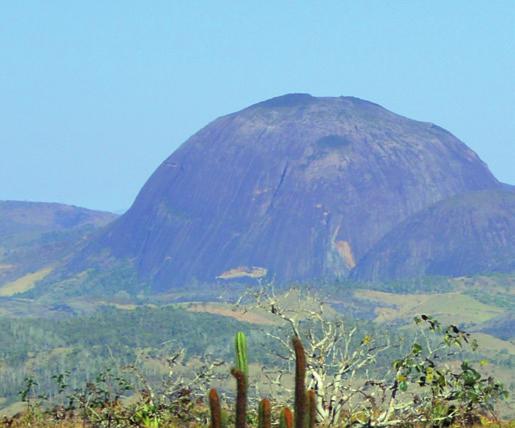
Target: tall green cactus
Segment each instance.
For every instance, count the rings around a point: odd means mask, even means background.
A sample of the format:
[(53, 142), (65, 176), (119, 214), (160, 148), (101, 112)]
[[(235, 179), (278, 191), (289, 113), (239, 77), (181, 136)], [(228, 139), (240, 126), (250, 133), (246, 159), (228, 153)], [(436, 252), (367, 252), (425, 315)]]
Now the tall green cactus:
[(235, 337), (236, 368), (232, 369), (231, 374), (235, 377), (237, 385), (236, 410), (236, 428), (245, 428), (246, 424), (247, 399), (248, 381), (248, 363), (247, 340), (245, 334), (242, 332), (238, 332)]
[(296, 363), (295, 378), (295, 428), (304, 428), (307, 406), (307, 399), (305, 386), (306, 366), (306, 359), (303, 345), (299, 337), (295, 336), (292, 340), (293, 347), (295, 352)]
[(237, 332), (235, 339), (236, 361), (236, 368), (244, 374), (247, 385), (248, 387), (248, 373), (249, 375), (248, 362), (247, 339), (243, 332)]
[(269, 400), (267, 399), (262, 399), (259, 404), (258, 413), (258, 428), (271, 428), (271, 404)]

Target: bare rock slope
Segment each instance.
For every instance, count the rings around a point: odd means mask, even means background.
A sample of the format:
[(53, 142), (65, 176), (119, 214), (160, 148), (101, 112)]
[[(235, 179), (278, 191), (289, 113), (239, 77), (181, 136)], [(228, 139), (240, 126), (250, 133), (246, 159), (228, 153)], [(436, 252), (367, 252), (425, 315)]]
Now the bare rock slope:
[(390, 232), (371, 249), (352, 273), (352, 277), (358, 280), (381, 281), (404, 278), (438, 275), (447, 276), (471, 275), (485, 273), (515, 272), (515, 192), (498, 190), (466, 193), (440, 202), (412, 216)]
[(278, 281), (305, 280), (346, 276), (385, 235), (409, 217), (440, 201), (461, 193), (499, 188), (500, 184), (474, 152), (450, 133), (433, 124), (411, 120), (393, 113), (376, 104), (351, 97), (318, 98), (305, 94), (291, 94), (269, 100), (217, 119), (195, 134), (161, 164), (142, 189), (130, 210), (110, 225), (102, 236), (91, 243), (68, 268), (77, 271), (107, 258), (130, 261), (140, 277), (151, 283), (154, 291), (162, 291), (193, 282), (209, 282), (225, 279), (269, 276)]

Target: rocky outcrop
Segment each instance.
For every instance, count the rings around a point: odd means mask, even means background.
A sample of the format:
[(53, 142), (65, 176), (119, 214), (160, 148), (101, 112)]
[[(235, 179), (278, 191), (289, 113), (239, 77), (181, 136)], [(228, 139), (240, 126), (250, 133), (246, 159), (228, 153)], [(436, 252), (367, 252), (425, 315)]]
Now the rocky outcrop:
[(496, 273), (515, 272), (515, 192), (498, 190), (475, 192), (453, 197), (432, 206), (409, 218), (390, 232), (373, 247), (362, 259), (352, 273), (354, 279), (362, 281), (382, 281), (394, 279), (439, 275), (452, 276), (473, 275), (483, 273)]
[(142, 189), (130, 210), (108, 227), (106, 232), (75, 259), (68, 269), (79, 271), (107, 257), (130, 260), (141, 278), (151, 282), (154, 291), (161, 291), (195, 282), (211, 282), (238, 277), (238, 271), (246, 278), (265, 275), (279, 281), (298, 281), (346, 276), (385, 235), (407, 218), (441, 200), (466, 192), (498, 188), (499, 184), (476, 154), (450, 133), (433, 124), (411, 120), (393, 113), (376, 104), (351, 97), (316, 98), (306, 94), (291, 94), (272, 99), (217, 119), (194, 135), (161, 164)]

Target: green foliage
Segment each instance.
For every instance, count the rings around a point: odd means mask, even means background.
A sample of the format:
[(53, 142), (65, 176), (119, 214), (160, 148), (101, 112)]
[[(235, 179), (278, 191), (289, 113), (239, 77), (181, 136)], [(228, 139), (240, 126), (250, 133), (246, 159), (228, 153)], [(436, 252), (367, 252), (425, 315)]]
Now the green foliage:
[(487, 289), (474, 289), (470, 290), (466, 290), (466, 294), (485, 304), (494, 306), (505, 309), (509, 311), (515, 311), (515, 295), (509, 292), (493, 292)]
[(142, 281), (138, 276), (137, 271), (131, 263), (127, 261), (115, 261), (110, 259), (103, 254), (99, 263), (105, 264), (100, 267), (94, 267), (75, 275), (67, 274), (62, 275), (62, 278), (51, 275), (40, 282), (38, 286), (23, 295), (33, 299), (41, 298), (52, 301), (60, 301), (65, 299), (76, 298), (86, 295), (88, 300), (95, 299), (100, 300), (119, 295), (130, 296), (135, 299), (137, 295), (148, 293), (150, 289), (149, 284)]
[[(155, 308), (143, 307), (132, 310), (120, 310), (107, 307), (91, 315), (56, 320), (44, 319), (14, 319), (0, 318), (0, 363), (3, 369), (0, 373), (0, 396), (6, 399), (5, 405), (17, 402), (18, 393), (24, 386), (24, 380), (29, 376), (37, 380), (38, 385), (32, 388), (44, 392), (52, 399), (57, 396), (59, 388), (52, 378), (53, 374), (70, 372), (67, 381), (70, 388), (79, 388), (106, 368), (120, 375), (123, 367), (135, 363), (150, 383), (159, 384), (166, 372), (157, 369), (173, 350), (184, 348), (187, 362), (193, 357), (209, 354), (224, 359), (231, 359), (233, 354), (232, 346), (235, 332), (242, 331), (257, 341), (265, 335), (258, 327), (250, 331), (250, 325), (229, 318), (203, 313), (194, 313), (172, 306)], [(260, 359), (264, 363), (270, 360)]]
[(157, 407), (155, 405), (148, 403), (142, 403), (135, 411), (132, 417), (134, 423), (143, 428), (159, 428), (160, 420)]
[[(494, 412), (494, 402), (507, 397), (507, 392), (502, 384), (490, 377), (483, 377), (468, 361), (461, 361), (458, 368), (448, 363), (456, 356), (456, 350), (467, 346), (473, 351), (477, 349), (477, 343), (469, 334), (454, 325), (444, 327), (431, 316), (422, 315), (414, 320), (421, 328), (423, 342), (417, 342), (413, 343), (410, 350), (403, 358), (395, 360), (392, 365), (395, 371), (395, 378), (392, 386), (393, 396), (397, 393), (407, 393), (412, 389), (417, 398), (410, 410), (411, 414), (425, 415), (426, 420), (437, 420), (443, 423), (466, 423), (473, 422), (482, 412)], [(430, 332), (433, 336), (429, 336), (425, 333)]]

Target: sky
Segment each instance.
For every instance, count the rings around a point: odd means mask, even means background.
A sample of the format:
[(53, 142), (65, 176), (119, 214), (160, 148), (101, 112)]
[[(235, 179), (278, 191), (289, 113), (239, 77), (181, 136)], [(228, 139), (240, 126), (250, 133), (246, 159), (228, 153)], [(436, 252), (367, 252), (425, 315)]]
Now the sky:
[(383, 0), (293, 1), (169, 1), (91, 0), (82, 2), (25, 0), (0, 3), (0, 200), (52, 201), (123, 213), (128, 208), (149, 176), (183, 141), (215, 118), (272, 97), (296, 91), (317, 96), (350, 95), (376, 102), (395, 112), (414, 119), (436, 123), (452, 132), (480, 155), (499, 179), (515, 185), (515, 4), (514, 0), (462, 1)]

